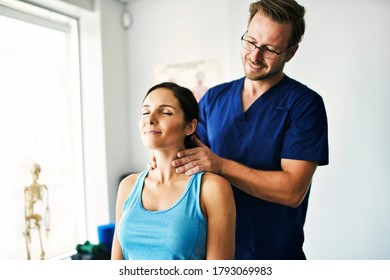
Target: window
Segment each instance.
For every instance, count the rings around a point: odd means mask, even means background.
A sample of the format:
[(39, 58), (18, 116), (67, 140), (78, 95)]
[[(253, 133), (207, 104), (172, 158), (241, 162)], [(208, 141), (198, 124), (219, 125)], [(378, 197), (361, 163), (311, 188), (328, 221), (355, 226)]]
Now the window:
[[(74, 249), (76, 245), (86, 240), (86, 220), (85, 216), (83, 159), (80, 81), (79, 67), (78, 20), (22, 2), (14, 1), (4, 6), (0, 4), (0, 76), (2, 77), (0, 85), (0, 190), (2, 194), (0, 210), (2, 214), (2, 224), (0, 234), (0, 259), (27, 259), (26, 241), (23, 233), (25, 229), (25, 205), (24, 190), (33, 182), (30, 168), (33, 163), (38, 163), (41, 168), (38, 183), (47, 187), (50, 224), (40, 220), (41, 229), (31, 228), (31, 259), (40, 259), (39, 231), (41, 234), (46, 258), (53, 258)], [(51, 227), (47, 237), (45, 232), (46, 223)], [(36, 212), (44, 218), (46, 211)], [(37, 200), (36, 205), (44, 202)]]

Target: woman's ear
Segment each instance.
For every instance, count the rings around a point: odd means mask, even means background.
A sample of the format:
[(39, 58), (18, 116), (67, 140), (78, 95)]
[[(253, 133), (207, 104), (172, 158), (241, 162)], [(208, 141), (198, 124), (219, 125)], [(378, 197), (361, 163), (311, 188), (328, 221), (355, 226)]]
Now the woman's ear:
[(187, 123), (187, 127), (186, 134), (188, 135), (192, 135), (196, 130), (198, 121), (195, 119), (193, 119), (188, 125)]

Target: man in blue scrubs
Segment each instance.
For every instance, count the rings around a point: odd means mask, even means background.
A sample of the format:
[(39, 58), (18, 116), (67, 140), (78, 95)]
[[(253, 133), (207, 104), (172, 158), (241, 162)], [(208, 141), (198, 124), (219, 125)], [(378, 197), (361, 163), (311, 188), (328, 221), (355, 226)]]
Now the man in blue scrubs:
[(242, 60), (245, 77), (234, 81), (219, 85), (209, 90), (200, 101), (200, 122), (198, 126), (198, 132), (201, 142), (195, 138), (199, 147), (179, 152), (178, 157), (173, 163), (178, 172), (184, 172), (189, 175), (202, 171), (210, 171), (221, 175), (230, 181), (234, 188), (237, 212), (236, 237), (236, 259), (306, 259), (303, 249), (304, 235), (303, 230), (312, 178), (318, 165), (328, 165), (328, 143), (327, 118), (324, 104), (321, 96), (306, 86), (290, 78), (283, 73), (284, 66), (295, 54), (305, 30), (304, 14), (306, 10), (293, 0), (263, 0), (250, 4), (250, 15), (248, 27), (241, 38), (242, 48)]

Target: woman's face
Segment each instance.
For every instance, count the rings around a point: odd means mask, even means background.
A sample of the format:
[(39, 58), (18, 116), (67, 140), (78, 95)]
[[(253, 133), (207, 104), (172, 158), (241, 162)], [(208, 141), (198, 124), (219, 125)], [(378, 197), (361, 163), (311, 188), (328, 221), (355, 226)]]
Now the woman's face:
[(194, 130), (193, 125), (186, 123), (184, 119), (184, 113), (178, 101), (171, 90), (163, 88), (158, 88), (149, 93), (149, 95), (144, 100), (142, 108), (142, 115), (139, 122), (139, 127), (143, 143), (148, 148), (152, 150), (173, 149), (177, 151), (184, 148), (184, 139), (187, 134), (191, 134)]

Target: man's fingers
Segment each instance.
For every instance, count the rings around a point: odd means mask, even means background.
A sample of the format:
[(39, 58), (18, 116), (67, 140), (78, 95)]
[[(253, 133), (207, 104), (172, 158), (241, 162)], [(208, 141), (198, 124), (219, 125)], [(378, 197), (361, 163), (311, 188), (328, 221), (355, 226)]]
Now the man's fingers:
[(149, 162), (147, 166), (149, 170), (152, 170), (156, 168), (157, 166), (156, 159), (154, 153), (152, 155), (151, 161)]
[(184, 173), (187, 175), (192, 175), (201, 171), (202, 171), (201, 167), (201, 163), (198, 159), (197, 161), (192, 161), (186, 164), (180, 166), (176, 168), (176, 173)]
[(184, 157), (177, 159), (173, 160), (172, 165), (175, 167), (179, 167), (184, 165), (190, 163), (193, 159), (191, 155), (181, 155)]
[(180, 158), (185, 158), (196, 154), (201, 150), (198, 148), (193, 148), (184, 150), (178, 152), (177, 155)]
[(153, 162), (149, 162), (148, 165), (148, 169), (151, 170), (155, 169), (157, 166), (155, 161), (151, 161)]

